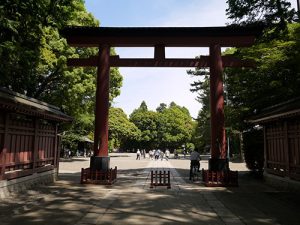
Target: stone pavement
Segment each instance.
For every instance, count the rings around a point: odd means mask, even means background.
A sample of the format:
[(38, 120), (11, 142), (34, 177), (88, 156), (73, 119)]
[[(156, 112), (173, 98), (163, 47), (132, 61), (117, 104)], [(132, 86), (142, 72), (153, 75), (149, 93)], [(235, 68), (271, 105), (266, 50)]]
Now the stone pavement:
[[(13, 196), (0, 203), (0, 225), (17, 224), (74, 224), (78, 225), (111, 224), (149, 224), (153, 225), (182, 224), (263, 224), (300, 224), (299, 214), (299, 194), (279, 191), (271, 188), (242, 173), (246, 170), (243, 164), (231, 164), (231, 168), (239, 169), (241, 176), (240, 187), (232, 188), (206, 188), (200, 183), (191, 183), (188, 179), (189, 159), (155, 161), (147, 159), (135, 160), (135, 154), (111, 154), (111, 167), (118, 166), (118, 180), (113, 186), (79, 185), (80, 176), (79, 172), (81, 167), (88, 167), (90, 160), (83, 158), (74, 158), (73, 160), (60, 163), (60, 180), (54, 184), (30, 190), (21, 195)], [(171, 189), (160, 187), (150, 189), (149, 173), (152, 168), (163, 168), (171, 171)], [(201, 162), (201, 167), (207, 167), (207, 161)]]

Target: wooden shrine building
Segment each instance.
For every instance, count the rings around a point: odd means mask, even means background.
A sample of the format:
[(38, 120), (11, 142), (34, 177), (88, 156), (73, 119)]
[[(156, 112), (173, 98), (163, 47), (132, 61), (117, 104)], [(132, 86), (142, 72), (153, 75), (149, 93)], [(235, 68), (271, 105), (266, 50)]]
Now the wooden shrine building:
[(0, 88), (0, 197), (5, 196), (8, 192), (13, 191), (41, 183), (50, 182), (55, 180), (58, 171), (58, 167), (60, 144), (60, 139), (58, 135), (58, 127), (60, 123), (72, 121), (72, 118), (64, 114), (56, 107), (29, 97), (4, 89)]
[[(250, 119), (249, 122), (262, 125), (264, 133), (264, 174), (267, 180), (278, 184), (282, 186), (298, 186), (298, 190), (300, 190), (300, 98), (296, 98), (273, 106), (265, 109), (258, 115)], [(294, 181), (298, 181), (298, 183), (292, 182)]]

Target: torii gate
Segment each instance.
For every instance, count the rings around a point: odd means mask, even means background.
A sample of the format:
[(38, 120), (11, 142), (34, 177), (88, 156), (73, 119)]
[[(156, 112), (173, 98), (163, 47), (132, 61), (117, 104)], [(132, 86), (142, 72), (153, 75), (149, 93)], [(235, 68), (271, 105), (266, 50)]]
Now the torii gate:
[[(95, 118), (94, 158), (91, 158), (91, 168), (107, 170), (109, 166), (108, 147), (108, 121), (109, 99), (109, 75), (110, 67), (210, 67), (210, 95), (211, 117), (211, 159), (209, 162), (209, 169), (216, 171), (223, 170), (228, 168), (224, 119), (224, 103), (222, 73), (224, 67), (246, 67), (253, 66), (253, 63), (237, 59), (231, 56), (221, 56), (221, 47), (245, 47), (250, 46), (254, 43), (255, 39), (261, 32), (261, 28), (257, 27), (235, 27), (178, 27), (174, 28), (166, 27), (144, 27), (146, 28), (126, 27), (119, 28), (113, 27), (69, 27), (63, 30), (63, 33), (66, 38), (69, 45), (79, 47), (99, 47), (99, 55), (84, 59), (68, 59), (68, 66), (94, 66), (98, 68), (97, 73), (96, 107)], [(172, 58), (165, 58), (165, 47), (209, 47), (210, 56), (202, 56), (198, 59), (192, 58), (188, 59)], [(121, 58), (118, 56), (110, 56), (110, 47), (154, 47), (154, 59), (142, 58)]]

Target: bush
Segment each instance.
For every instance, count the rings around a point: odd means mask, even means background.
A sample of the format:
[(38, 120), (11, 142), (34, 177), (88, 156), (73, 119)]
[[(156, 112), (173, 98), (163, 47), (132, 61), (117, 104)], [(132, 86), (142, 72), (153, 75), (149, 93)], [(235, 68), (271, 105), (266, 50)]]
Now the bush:
[(246, 164), (248, 168), (249, 169), (254, 172), (258, 174), (262, 174), (263, 173), (264, 161), (264, 146), (263, 133), (263, 129), (253, 129), (244, 133), (243, 134), (244, 146), (243, 151), (244, 149), (244, 155)]

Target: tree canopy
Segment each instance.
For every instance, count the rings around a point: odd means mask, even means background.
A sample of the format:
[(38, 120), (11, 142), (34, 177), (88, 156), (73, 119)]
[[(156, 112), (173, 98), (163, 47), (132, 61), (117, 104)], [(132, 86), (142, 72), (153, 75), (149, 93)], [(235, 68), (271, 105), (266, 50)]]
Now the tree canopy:
[[(231, 48), (226, 50), (223, 54), (232, 54), (237, 58), (254, 60), (256, 63), (256, 69), (236, 68), (225, 68), (223, 76), (225, 100), (225, 125), (228, 136), (232, 137), (254, 126), (246, 122), (248, 118), (259, 113), (262, 109), (292, 98), (300, 96), (299, 90), (300, 80), (300, 23), (291, 23), (295, 18), (295, 11), (290, 8), (290, 2), (279, 0), (270, 0), (266, 1), (256, 0), (227, 0), (228, 8), (226, 11), (229, 19), (233, 20), (233, 24), (245, 25), (250, 24), (264, 24), (266, 28), (262, 37), (250, 48)], [(198, 115), (194, 142), (200, 147), (210, 142), (209, 126), (209, 82), (208, 71), (202, 67), (197, 69), (188, 71), (188, 74), (195, 76), (203, 76), (197, 81), (192, 84), (191, 91), (198, 91), (198, 100), (203, 106)]]
[(280, 29), (285, 29), (287, 24), (291, 22), (296, 19), (296, 13), (294, 9), (291, 9), (291, 2), (284, 0), (227, 0), (228, 8), (226, 9), (226, 13), (229, 19), (233, 20), (233, 23), (243, 25), (248, 24), (261, 23), (268, 27), (273, 27), (275, 26)]
[[(71, 68), (66, 66), (67, 58), (74, 58), (87, 57), (98, 54), (97, 48), (74, 48), (68, 46), (65, 39), (61, 36), (59, 31), (66, 26), (72, 25), (83, 26), (99, 26), (99, 22), (91, 14), (86, 11), (83, 0), (62, 0), (58, 1), (54, 0), (48, 1), (43, 0), (13, 1), (3, 0), (0, 4), (0, 58), (2, 63), (0, 65), (0, 86), (16, 91), (60, 107), (65, 112), (75, 118), (71, 128), (74, 132), (78, 133), (87, 134), (93, 131), (95, 93), (96, 85), (96, 68)], [(110, 101), (120, 94), (120, 88), (122, 84), (122, 77), (117, 68), (111, 68), (110, 75)], [(111, 53), (114, 54), (114, 48)]]
[(277, 104), (283, 101), (291, 99), (300, 96), (299, 86), (300, 84), (300, 66), (299, 62), (300, 58), (300, 23), (288, 24), (288, 34), (276, 38), (267, 42), (261, 42), (248, 49), (242, 49), (236, 50), (236, 55), (255, 60), (257, 67), (254, 69), (225, 69), (226, 77), (227, 100), (228, 98), (227, 106), (230, 107), (230, 115), (232, 120), (241, 129), (247, 125), (241, 121), (252, 115), (257, 114), (265, 107)]
[(136, 125), (140, 129), (141, 133), (140, 139), (134, 140), (130, 143), (127, 143), (129, 148), (141, 148), (150, 149), (159, 148), (164, 149), (168, 148), (173, 149), (178, 148), (184, 144), (190, 143), (192, 135), (194, 123), (190, 115), (188, 110), (184, 107), (178, 106), (175, 102), (171, 102), (168, 107), (167, 104), (163, 103), (160, 104), (156, 111), (149, 110), (145, 102), (143, 100), (139, 108), (135, 109), (130, 116), (130, 121)]

